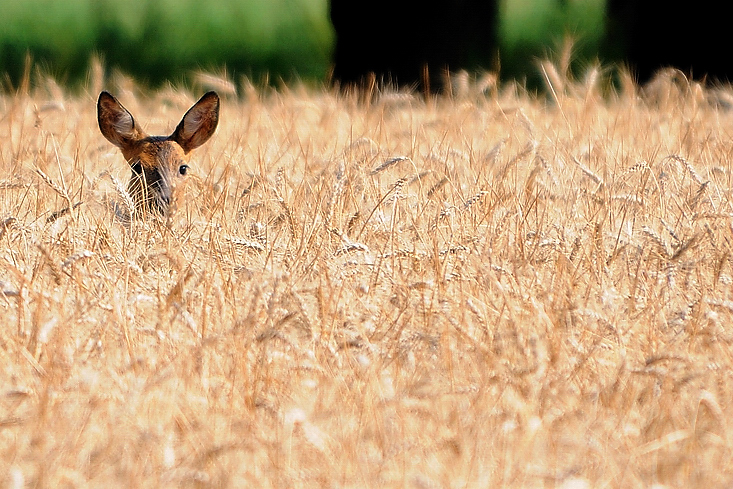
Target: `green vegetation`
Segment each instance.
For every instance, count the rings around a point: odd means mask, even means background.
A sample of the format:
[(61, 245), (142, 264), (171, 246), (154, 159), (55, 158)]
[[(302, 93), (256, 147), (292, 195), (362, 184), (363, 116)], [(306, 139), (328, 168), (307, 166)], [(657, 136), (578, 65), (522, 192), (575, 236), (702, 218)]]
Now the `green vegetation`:
[(566, 39), (574, 41), (573, 57), (575, 64), (583, 64), (598, 58), (601, 50), (604, 31), (605, 0), (503, 0), (501, 4), (501, 20), (499, 31), (501, 58), (501, 71), (504, 78), (525, 78), (529, 86), (536, 86), (541, 81), (537, 63), (539, 59), (555, 58), (557, 53), (561, 52)]
[(31, 0), (23, 2), (0, 0), (0, 72), (7, 73), (11, 84), (15, 84), (21, 78), (27, 52), (60, 80), (73, 83), (83, 78), (92, 55), (100, 52), (108, 67), (116, 67), (154, 85), (169, 80), (179, 79), (196, 69), (212, 70), (226, 68), (230, 75), (246, 75), (256, 77), (264, 73), (290, 80), (295, 75), (305, 78), (323, 78), (328, 68), (333, 35), (329, 24), (326, 0), (274, 0), (262, 1), (220, 0), (216, 2), (201, 2), (194, 0), (147, 0), (136, 2), (117, 0)]
[[(225, 68), (230, 76), (246, 75), (255, 79), (267, 73), (271, 79), (291, 80), (295, 77), (313, 80), (323, 79), (328, 72), (334, 37), (328, 14), (328, 0), (219, 0), (215, 2), (200, 2), (196, 0), (145, 0), (134, 2), (119, 0), (29, 0), (0, 0), (0, 73), (5, 75), (5, 86), (15, 86), (21, 79), (27, 55), (58, 79), (72, 85), (85, 78), (91, 56), (100, 54), (108, 68), (118, 68), (145, 83), (155, 86), (167, 81), (181, 81), (194, 70), (218, 71)], [(580, 62), (596, 57), (602, 36), (605, 0), (503, 0), (501, 4), (501, 21), (499, 26), (501, 73), (503, 78), (526, 78), (530, 86), (538, 81), (536, 59), (547, 56), (568, 35), (577, 41), (575, 53)]]

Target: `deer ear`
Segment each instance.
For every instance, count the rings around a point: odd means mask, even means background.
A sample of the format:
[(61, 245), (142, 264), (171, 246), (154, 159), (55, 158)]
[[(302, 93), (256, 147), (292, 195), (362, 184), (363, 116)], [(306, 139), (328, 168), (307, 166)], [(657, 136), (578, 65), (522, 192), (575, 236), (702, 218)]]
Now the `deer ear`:
[(99, 96), (97, 106), (99, 128), (106, 139), (116, 146), (123, 149), (128, 147), (143, 136), (137, 127), (134, 119), (131, 114), (116, 98), (106, 91), (102, 91)]
[(175, 141), (182, 147), (185, 153), (187, 153), (204, 144), (214, 133), (218, 124), (220, 103), (220, 99), (216, 92), (211, 91), (202, 96), (199, 101), (190, 108), (184, 116), (171, 137)]

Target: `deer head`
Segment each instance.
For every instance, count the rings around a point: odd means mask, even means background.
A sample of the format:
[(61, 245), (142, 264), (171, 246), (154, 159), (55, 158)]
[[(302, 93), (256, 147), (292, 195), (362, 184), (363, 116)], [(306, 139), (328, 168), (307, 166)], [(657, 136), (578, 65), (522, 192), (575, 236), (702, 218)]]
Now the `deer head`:
[(132, 170), (132, 176), (128, 184), (128, 191), (135, 202), (136, 212), (144, 214), (150, 212), (165, 215), (179, 185), (184, 182), (189, 169), (188, 163), (193, 150), (202, 145), (213, 135), (218, 123), (220, 103), (219, 95), (212, 91), (207, 93), (188, 110), (172, 134), (168, 136), (151, 136), (142, 131), (130, 112), (110, 93), (104, 91), (100, 93), (97, 105), (99, 127), (106, 139), (119, 148)]

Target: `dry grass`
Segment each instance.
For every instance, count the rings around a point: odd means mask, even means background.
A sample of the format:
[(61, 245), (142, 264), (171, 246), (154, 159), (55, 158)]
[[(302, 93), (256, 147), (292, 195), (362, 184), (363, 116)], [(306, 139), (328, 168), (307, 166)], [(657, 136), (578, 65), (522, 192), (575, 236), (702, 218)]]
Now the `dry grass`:
[[(424, 101), (406, 94), (386, 93), (370, 104), (298, 87), (276, 93), (249, 89), (242, 99), (224, 99), (219, 132), (196, 155), (190, 184), (170, 221), (115, 222), (111, 206), (125, 206), (124, 185), (130, 170), (95, 126), (95, 92), (76, 98), (45, 86), (0, 100), (0, 480), (4, 487), (533, 487), (718, 487), (733, 484), (733, 348), (733, 207), (731, 90), (704, 90), (669, 71), (642, 92), (627, 81), (619, 92), (601, 99), (597, 69), (583, 81), (570, 81), (548, 62), (542, 68), (552, 88), (549, 102), (482, 80), (457, 84), (455, 96)], [(195, 99), (193, 94), (168, 90), (143, 98), (124, 82), (116, 93), (151, 133), (169, 131)]]

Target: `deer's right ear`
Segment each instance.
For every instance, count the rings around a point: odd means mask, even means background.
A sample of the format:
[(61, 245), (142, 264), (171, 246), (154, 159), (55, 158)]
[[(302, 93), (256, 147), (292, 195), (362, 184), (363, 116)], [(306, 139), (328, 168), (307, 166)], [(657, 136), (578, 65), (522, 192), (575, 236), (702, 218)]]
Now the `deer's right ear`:
[(123, 149), (129, 146), (141, 137), (141, 133), (138, 129), (134, 120), (131, 114), (116, 98), (106, 91), (100, 93), (97, 106), (99, 127), (105, 138), (113, 144)]

